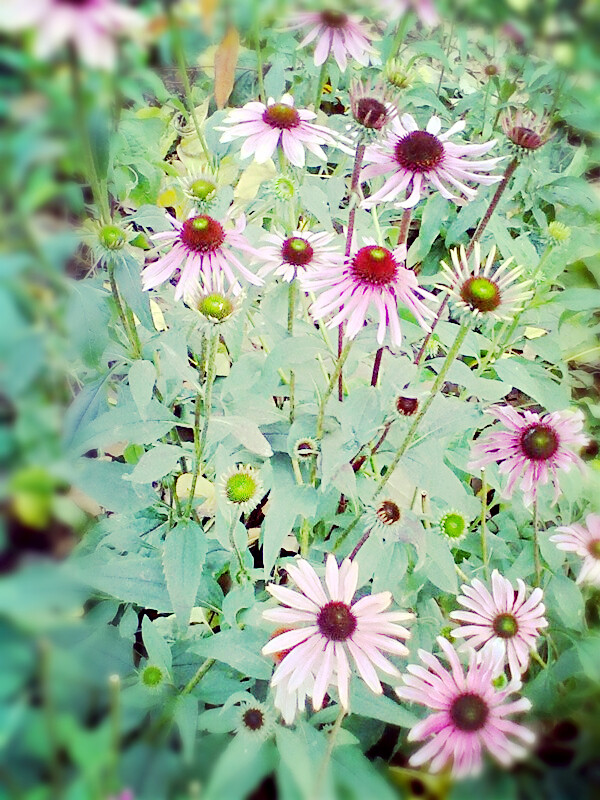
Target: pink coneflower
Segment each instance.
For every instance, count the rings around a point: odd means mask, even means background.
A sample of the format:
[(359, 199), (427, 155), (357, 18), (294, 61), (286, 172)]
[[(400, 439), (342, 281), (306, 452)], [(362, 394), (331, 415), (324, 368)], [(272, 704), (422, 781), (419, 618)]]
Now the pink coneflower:
[(1, 29), (14, 31), (35, 27), (35, 56), (45, 60), (66, 43), (73, 44), (82, 62), (93, 68), (110, 69), (114, 67), (116, 60), (115, 36), (138, 29), (144, 25), (143, 18), (139, 13), (112, 0), (3, 0)]
[(485, 154), (496, 144), (496, 140), (480, 144), (456, 144), (447, 140), (454, 134), (464, 129), (466, 123), (461, 119), (441, 135), (441, 120), (433, 115), (424, 130), (419, 130), (417, 123), (410, 114), (405, 114), (399, 119), (392, 119), (391, 129), (383, 141), (366, 147), (365, 160), (373, 162), (362, 170), (361, 181), (392, 172), (382, 188), (362, 202), (366, 208), (384, 201), (391, 201), (410, 188), (410, 196), (397, 205), (402, 208), (412, 208), (418, 203), (426, 186), (438, 191), (447, 199), (461, 202), (454, 192), (457, 188), (469, 201), (476, 197), (476, 191), (464, 182), (488, 185), (498, 182), (502, 176), (481, 174), (488, 172), (496, 166), (502, 158), (496, 158), (472, 161), (464, 157), (475, 157)]
[(403, 679), (406, 685), (395, 689), (400, 698), (431, 708), (435, 711), (412, 728), (408, 735), (408, 741), (422, 741), (433, 735), (432, 739), (411, 756), (410, 764), (416, 767), (430, 761), (429, 770), (434, 773), (440, 771), (448, 762), (452, 761), (452, 775), (458, 778), (479, 772), (482, 765), (482, 750), (487, 749), (504, 767), (527, 754), (525, 748), (512, 739), (518, 739), (527, 744), (533, 744), (534, 732), (506, 718), (511, 714), (530, 710), (531, 702), (523, 697), (506, 703), (508, 696), (522, 687), (520, 681), (516, 676), (502, 689), (495, 689), (493, 681), (501, 668), (503, 653), (495, 648), (489, 648), (479, 653), (471, 652), (470, 662), (466, 673), (452, 645), (442, 637), (437, 638), (451, 668), (449, 672), (435, 656), (422, 650), (417, 651), (426, 668), (416, 665), (409, 665)]
[(369, 82), (352, 81), (349, 92), (351, 113), (354, 122), (348, 126), (361, 143), (377, 138), (397, 113), (397, 109), (390, 99), (386, 90), (381, 83), (373, 85)]
[(366, 25), (362, 23), (361, 17), (334, 10), (325, 10), (320, 12), (305, 12), (296, 15), (294, 22), (289, 26), (292, 30), (308, 26), (312, 26), (308, 33), (298, 46), (299, 49), (318, 39), (314, 54), (314, 63), (318, 66), (322, 65), (332, 51), (341, 72), (346, 71), (348, 55), (364, 66), (368, 66), (371, 56), (377, 52), (372, 46), (372, 37)]
[(586, 518), (587, 528), (580, 524), (574, 524), (570, 526), (563, 526), (556, 528), (560, 533), (550, 536), (550, 541), (556, 543), (558, 549), (574, 553), (583, 559), (583, 566), (577, 578), (577, 583), (588, 583), (600, 587), (600, 514), (589, 514)]
[(172, 244), (170, 251), (153, 263), (146, 266), (142, 273), (143, 289), (147, 290), (156, 287), (170, 278), (177, 269), (181, 270), (175, 293), (175, 299), (179, 299), (192, 290), (197, 281), (205, 279), (209, 286), (221, 285), (224, 279), (236, 294), (242, 289), (233, 270), (237, 270), (250, 284), (261, 285), (263, 281), (247, 269), (233, 252), (232, 247), (247, 253), (256, 254), (254, 250), (242, 234), (245, 226), (245, 219), (240, 216), (233, 230), (227, 230), (220, 222), (205, 214), (199, 214), (181, 222), (170, 216), (168, 218), (174, 229), (173, 231), (155, 234), (153, 240)]
[(538, 486), (546, 484), (550, 479), (554, 486), (556, 503), (560, 493), (557, 469), (568, 471), (572, 465), (582, 466), (581, 459), (569, 448), (584, 446), (587, 442), (587, 437), (581, 433), (584, 419), (581, 411), (571, 412), (554, 412), (541, 415), (526, 409), (521, 415), (511, 407), (495, 405), (485, 412), (497, 417), (509, 430), (490, 432), (474, 443), (473, 451), (476, 459), (469, 465), (469, 469), (480, 469), (493, 462), (499, 462), (499, 472), (509, 476), (504, 496), (510, 498), (519, 480), (526, 507), (530, 506), (536, 497)]
[(340, 703), (348, 709), (348, 693), (351, 670), (348, 655), (352, 656), (359, 674), (373, 692), (381, 694), (382, 688), (375, 666), (389, 676), (399, 676), (398, 670), (381, 652), (387, 652), (402, 656), (409, 654), (407, 648), (395, 639), (409, 639), (409, 630), (395, 623), (412, 620), (413, 614), (401, 611), (385, 612), (393, 600), (390, 592), (383, 592), (363, 597), (352, 605), (358, 578), (358, 564), (345, 558), (339, 569), (334, 555), (327, 557), (325, 576), (326, 592), (313, 567), (305, 559), (299, 559), (294, 566), (285, 567), (301, 592), (274, 584), (267, 585), (267, 590), (286, 607), (265, 610), (262, 615), (267, 619), (294, 628), (271, 639), (263, 649), (264, 655), (288, 650), (274, 673), (271, 683), (275, 687), (286, 681), (288, 693), (303, 686), (312, 673), (316, 676), (312, 693), (313, 708), (318, 711), (330, 684), (337, 687)]
[(334, 145), (338, 142), (334, 134), (324, 126), (316, 125), (309, 122), (317, 117), (315, 113), (305, 109), (295, 109), (292, 95), (284, 94), (279, 102), (269, 97), (267, 105), (257, 101), (247, 103), (240, 109), (232, 109), (224, 121), (228, 127), (219, 129), (224, 131), (221, 137), (220, 142), (229, 142), (237, 138), (244, 138), (240, 154), (243, 159), (253, 154), (257, 163), (263, 163), (273, 155), (279, 145), (290, 163), (298, 167), (303, 167), (305, 163), (305, 147), (320, 159), (325, 160), (326, 156), (320, 145)]
[(327, 323), (327, 327), (335, 327), (343, 320), (349, 321), (344, 335), (350, 339), (354, 338), (364, 325), (370, 303), (374, 305), (379, 315), (377, 342), (382, 345), (388, 327), (392, 342), (399, 347), (402, 339), (398, 310), (399, 301), (409, 308), (424, 329), (430, 330), (426, 319), (434, 317), (434, 313), (422, 301), (435, 299), (430, 293), (420, 287), (414, 273), (405, 268), (406, 246), (402, 245), (392, 250), (376, 244), (373, 239), (365, 239), (366, 245), (360, 249), (342, 265), (306, 275), (302, 279), (303, 289), (308, 290), (324, 290), (310, 308), (313, 319), (319, 319), (334, 311), (338, 313)]
[(463, 594), (457, 597), (458, 603), (468, 610), (457, 610), (449, 615), (451, 619), (466, 623), (452, 631), (452, 636), (456, 638), (464, 638), (472, 648), (477, 649), (499, 643), (504, 649), (506, 663), (508, 663), (512, 677), (518, 677), (528, 668), (530, 653), (534, 648), (540, 629), (547, 627), (547, 622), (543, 615), (545, 608), (542, 602), (543, 593), (540, 588), (534, 589), (528, 599), (526, 585), (521, 579), (517, 579), (518, 592), (514, 590), (510, 581), (494, 570), (492, 574), (492, 592), (478, 579), (473, 580), (470, 585), (462, 585)]
[(278, 234), (266, 234), (265, 239), (272, 244), (261, 248), (257, 251), (260, 259), (266, 263), (261, 267), (258, 274), (262, 276), (274, 270), (276, 275), (280, 275), (285, 281), (291, 282), (298, 273), (302, 273), (308, 270), (320, 270), (333, 267), (343, 261), (343, 256), (336, 246), (330, 246), (335, 235), (324, 232), (311, 232), (298, 230), (288, 237)]
[(478, 241), (474, 247), (472, 268), (469, 263), (464, 246), (450, 250), (453, 268), (444, 261), (440, 262), (445, 277), (449, 285), (438, 284), (438, 288), (447, 291), (455, 307), (460, 314), (470, 316), (477, 321), (488, 320), (494, 322), (501, 320), (512, 320), (523, 308), (523, 304), (532, 297), (531, 280), (521, 280), (523, 273), (522, 267), (511, 265), (513, 261), (512, 257), (498, 265), (494, 264), (496, 246), (492, 247), (486, 260), (482, 263), (480, 246)]
[(539, 116), (527, 109), (519, 109), (515, 111), (507, 111), (503, 116), (501, 122), (504, 133), (516, 148), (523, 154), (537, 150), (545, 144), (551, 137), (552, 122), (547, 116)]
[(432, 0), (375, 0), (375, 4), (378, 10), (384, 15), (386, 19), (395, 20), (403, 16), (411, 10), (416, 13), (420, 21), (425, 25), (432, 27), (439, 23), (439, 17)]

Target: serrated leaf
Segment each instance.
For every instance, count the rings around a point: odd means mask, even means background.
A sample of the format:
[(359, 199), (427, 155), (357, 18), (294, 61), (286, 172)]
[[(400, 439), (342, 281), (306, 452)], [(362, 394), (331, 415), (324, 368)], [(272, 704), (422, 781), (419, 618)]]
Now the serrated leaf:
[(142, 290), (141, 277), (141, 266), (130, 253), (125, 252), (120, 255), (115, 267), (115, 280), (123, 297), (144, 327), (151, 331), (155, 330), (150, 307), (150, 294)]
[(224, 108), (233, 89), (238, 56), (239, 52), (239, 35), (237, 30), (232, 25), (227, 31), (222, 41), (216, 50), (214, 59), (215, 75), (214, 93), (217, 109)]
[(232, 416), (225, 417), (213, 417), (210, 422), (214, 432), (216, 428), (218, 438), (224, 438), (225, 435), (231, 435), (248, 450), (264, 458), (268, 458), (273, 455), (273, 450), (265, 437), (260, 431), (257, 424), (252, 421), (242, 417)]
[(197, 593), (202, 577), (202, 567), (206, 558), (207, 548), (205, 535), (200, 525), (191, 521), (182, 521), (174, 528), (168, 532), (164, 542), (162, 562), (168, 591), (179, 625), (186, 628), (189, 623), (191, 610), (195, 603)]
[(136, 465), (129, 479), (133, 482), (143, 484), (158, 481), (173, 470), (181, 457), (185, 454), (182, 448), (173, 445), (159, 444), (154, 447), (150, 450), (144, 453)]
[(95, 555), (75, 561), (72, 566), (75, 573), (79, 575), (82, 581), (100, 591), (125, 602), (129, 602), (161, 612), (173, 612), (172, 603), (168, 593), (162, 568), (158, 558), (135, 556), (126, 556), (114, 557), (109, 561), (103, 562)]
[(208, 637), (191, 646), (194, 652), (206, 658), (212, 658), (225, 663), (247, 676), (267, 680), (271, 677), (273, 662), (261, 656), (260, 652), (265, 643), (266, 634), (245, 627), (245, 630), (230, 629)]
[(153, 362), (146, 360), (136, 360), (131, 365), (128, 378), (131, 392), (134, 401), (141, 418), (145, 419), (148, 405), (152, 399), (154, 387), (157, 375), (155, 366)]
[(122, 405), (101, 415), (82, 430), (75, 436), (72, 447), (78, 453), (84, 453), (89, 450), (102, 447), (118, 441), (139, 444), (149, 444), (169, 432), (177, 422), (177, 418), (166, 408), (153, 399), (148, 406), (145, 421), (141, 418), (135, 404)]

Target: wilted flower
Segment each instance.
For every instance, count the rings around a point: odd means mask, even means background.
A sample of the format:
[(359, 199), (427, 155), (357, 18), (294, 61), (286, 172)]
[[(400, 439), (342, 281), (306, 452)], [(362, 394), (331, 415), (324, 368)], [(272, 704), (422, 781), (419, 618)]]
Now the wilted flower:
[(314, 456), (318, 455), (319, 449), (318, 443), (313, 439), (309, 437), (303, 437), (296, 441), (293, 448), (293, 454), (296, 459), (301, 460), (311, 459)]
[(390, 592), (365, 596), (352, 604), (358, 581), (358, 564), (346, 558), (339, 568), (335, 558), (331, 553), (327, 558), (325, 575), (326, 593), (315, 571), (308, 561), (301, 559), (285, 569), (301, 591), (297, 592), (283, 586), (270, 584), (266, 588), (285, 607), (264, 610), (264, 618), (293, 628), (272, 638), (263, 649), (264, 654), (288, 651), (274, 672), (271, 683), (275, 687), (286, 681), (289, 693), (303, 686), (313, 672), (315, 678), (312, 699), (314, 709), (318, 710), (330, 685), (336, 685), (341, 705), (348, 709), (349, 699), (348, 695), (351, 670), (348, 658), (350, 654), (361, 677), (373, 692), (381, 694), (383, 689), (374, 667), (391, 676), (399, 676), (398, 670), (382, 653), (387, 652), (402, 656), (409, 654), (407, 648), (396, 640), (409, 638), (409, 631), (396, 623), (412, 620), (413, 614), (401, 611), (385, 612), (393, 600)]
[(586, 518), (586, 527), (580, 524), (573, 524), (569, 526), (562, 526), (557, 528), (558, 533), (550, 537), (550, 541), (556, 543), (558, 549), (569, 552), (573, 552), (583, 560), (583, 565), (577, 578), (577, 583), (588, 583), (600, 587), (600, 514), (589, 514)]
[(315, 113), (305, 109), (295, 109), (292, 95), (284, 94), (279, 102), (269, 97), (267, 105), (256, 101), (249, 102), (240, 109), (232, 109), (225, 120), (221, 142), (229, 142), (237, 138), (244, 138), (240, 154), (243, 159), (253, 154), (257, 163), (263, 163), (273, 155), (279, 145), (290, 163), (298, 167), (303, 167), (305, 163), (305, 147), (320, 159), (325, 160), (326, 156), (320, 145), (336, 145), (337, 139), (333, 132), (322, 126), (313, 124), (309, 121), (317, 118)]
[(259, 472), (255, 467), (248, 465), (238, 465), (226, 471), (220, 478), (219, 487), (222, 497), (227, 505), (234, 508), (240, 513), (247, 513), (253, 510), (259, 503), (263, 495), (263, 485)]
[(503, 131), (507, 137), (521, 153), (533, 152), (541, 147), (551, 138), (550, 133), (552, 125), (551, 120), (544, 116), (539, 116), (526, 109), (519, 109), (513, 112), (507, 111), (501, 119)]
[(520, 281), (524, 271), (518, 266), (511, 266), (513, 261), (512, 257), (495, 267), (494, 262), (496, 247), (492, 247), (484, 264), (482, 264), (480, 245), (476, 242), (473, 254), (473, 267), (470, 267), (464, 246), (450, 250), (453, 269), (445, 261), (441, 262), (444, 275), (450, 285), (439, 284), (438, 288), (447, 291), (458, 312), (470, 316), (478, 321), (487, 320), (510, 320), (523, 309), (523, 304), (532, 297), (531, 280)]
[(335, 311), (335, 316), (327, 323), (327, 327), (337, 326), (344, 320), (349, 321), (344, 335), (353, 339), (365, 324), (370, 303), (374, 305), (379, 315), (377, 341), (381, 345), (389, 326), (392, 343), (401, 346), (402, 336), (398, 312), (398, 301), (408, 307), (425, 330), (430, 330), (426, 318), (434, 318), (434, 313), (423, 303), (423, 299), (434, 300), (433, 295), (420, 287), (414, 273), (405, 268), (406, 246), (402, 245), (392, 251), (375, 243), (373, 239), (365, 239), (366, 245), (360, 249), (342, 265), (306, 275), (302, 279), (303, 286), (307, 291), (324, 290), (310, 308), (312, 318), (319, 319)]
[(504, 496), (511, 497), (518, 482), (524, 494), (524, 504), (530, 506), (537, 495), (538, 487), (551, 481), (554, 486), (555, 503), (559, 496), (558, 469), (568, 471), (573, 464), (582, 466), (581, 459), (570, 448), (583, 446), (587, 441), (587, 437), (581, 433), (584, 419), (581, 411), (572, 412), (564, 411), (541, 414), (526, 410), (521, 414), (508, 405), (501, 406), (495, 405), (485, 411), (498, 418), (509, 430), (493, 430), (476, 441), (473, 448), (474, 461), (469, 464), (469, 469), (481, 469), (493, 462), (500, 463), (499, 472), (509, 476)]
[(368, 146), (365, 155), (365, 161), (373, 162), (362, 170), (361, 181), (392, 172), (382, 188), (362, 202), (366, 208), (385, 201), (392, 201), (407, 189), (411, 190), (409, 197), (396, 205), (402, 208), (412, 208), (418, 203), (426, 187), (439, 191), (443, 197), (456, 201), (460, 199), (453, 192), (457, 189), (470, 201), (476, 196), (476, 190), (468, 186), (465, 181), (487, 185), (499, 182), (500, 176), (482, 174), (494, 168), (502, 158), (469, 161), (466, 157), (476, 157), (486, 153), (496, 144), (496, 140), (480, 144), (458, 144), (448, 141), (452, 135), (464, 129), (465, 121), (459, 121), (441, 135), (441, 119), (433, 115), (424, 130), (419, 130), (417, 123), (410, 114), (404, 114), (401, 119), (393, 118), (391, 128), (383, 141)]
[(257, 257), (266, 264), (259, 269), (258, 275), (263, 276), (274, 270), (276, 275), (281, 276), (286, 281), (290, 282), (301, 272), (308, 270), (320, 270), (334, 267), (343, 261), (343, 255), (336, 246), (331, 245), (335, 235), (324, 232), (313, 232), (297, 230), (290, 236), (274, 233), (266, 234), (265, 239), (272, 244), (257, 249)]
[(173, 245), (168, 253), (145, 267), (142, 273), (143, 289), (147, 290), (156, 287), (170, 278), (177, 269), (181, 270), (175, 293), (175, 300), (179, 299), (194, 289), (198, 281), (205, 281), (212, 286), (225, 280), (236, 294), (242, 289), (233, 270), (237, 270), (250, 284), (261, 285), (263, 281), (248, 270), (234, 253), (232, 247), (250, 254), (256, 253), (242, 234), (245, 227), (245, 219), (240, 217), (233, 230), (226, 230), (222, 224), (212, 217), (205, 214), (193, 215), (183, 223), (170, 216), (168, 218), (174, 230), (153, 235), (153, 241), (170, 243)]
[(318, 66), (322, 65), (332, 51), (339, 68), (342, 72), (346, 69), (348, 55), (364, 66), (368, 66), (371, 55), (377, 53), (371, 44), (372, 38), (366, 25), (362, 23), (361, 18), (357, 16), (334, 10), (326, 10), (319, 12), (306, 12), (297, 14), (294, 21), (290, 27), (292, 30), (308, 26), (312, 26), (310, 31), (300, 43), (297, 48), (302, 48), (317, 39), (314, 55), (314, 63)]
[(497, 643), (504, 648), (506, 662), (509, 666), (512, 678), (518, 676), (525, 672), (529, 664), (530, 652), (535, 649), (535, 644), (541, 629), (549, 625), (543, 615), (545, 608), (542, 602), (543, 593), (540, 588), (534, 589), (528, 599), (526, 585), (521, 579), (517, 579), (518, 592), (514, 590), (510, 581), (494, 569), (491, 577), (492, 589), (491, 593), (481, 581), (477, 579), (461, 587), (463, 594), (457, 597), (457, 602), (467, 610), (460, 610), (450, 613), (450, 619), (465, 623), (451, 632), (454, 638), (464, 638), (470, 647), (477, 649)]
[(370, 83), (362, 83), (354, 80), (350, 88), (350, 96), (351, 112), (355, 123), (350, 126), (361, 141), (375, 138), (387, 125), (397, 113), (397, 109), (390, 101), (383, 87), (378, 84), (374, 86)]
[(437, 657), (423, 650), (418, 651), (419, 657), (428, 669), (412, 664), (407, 667), (408, 674), (403, 675), (405, 686), (395, 688), (399, 697), (432, 709), (433, 713), (415, 725), (408, 734), (408, 741), (421, 741), (433, 736), (431, 740), (411, 756), (409, 763), (416, 768), (429, 761), (429, 772), (438, 772), (451, 760), (453, 776), (458, 778), (479, 773), (482, 765), (482, 750), (488, 750), (504, 767), (527, 754), (525, 748), (512, 739), (518, 739), (527, 744), (532, 744), (535, 738), (533, 732), (525, 727), (507, 719), (508, 715), (529, 710), (532, 704), (525, 698), (508, 701), (509, 696), (521, 688), (521, 681), (515, 676), (500, 690), (492, 682), (502, 667), (503, 653), (501, 648), (488, 648), (479, 653), (472, 651), (466, 673), (452, 645), (442, 636), (436, 639), (452, 669), (447, 670)]
[(402, 524), (402, 513), (400, 507), (396, 501), (388, 497), (378, 501), (371, 505), (366, 509), (364, 517), (365, 529), (369, 529), (374, 532), (381, 535), (384, 539), (388, 538), (393, 539), (399, 531)]
[(67, 43), (74, 46), (82, 62), (92, 68), (113, 69), (116, 61), (115, 37), (141, 29), (145, 19), (137, 12), (113, 0), (3, 0), (2, 15), (0, 29), (14, 31), (35, 27), (34, 51), (37, 58), (46, 59)]

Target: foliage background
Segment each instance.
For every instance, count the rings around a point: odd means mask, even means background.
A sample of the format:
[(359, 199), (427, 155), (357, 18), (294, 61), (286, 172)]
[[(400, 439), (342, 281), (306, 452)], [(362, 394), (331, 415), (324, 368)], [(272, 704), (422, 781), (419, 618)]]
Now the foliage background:
[[(152, 21), (144, 42), (124, 42), (116, 75), (86, 74), (96, 158), (114, 196), (114, 211), (133, 225), (136, 236), (116, 272), (120, 291), (138, 318), (145, 359), (133, 361), (103, 274), (92, 267), (89, 188), (82, 183), (82, 145), (73, 126), (73, 101), (67, 62), (38, 63), (23, 40), (4, 38), (0, 49), (1, 183), (0, 317), (2, 505), (0, 607), (0, 798), (100, 798), (128, 786), (143, 800), (196, 797), (210, 779), (214, 797), (302, 798), (302, 778), (323, 750), (323, 732), (305, 722), (256, 753), (233, 746), (227, 723), (216, 725), (209, 712), (240, 690), (260, 692), (272, 670), (260, 653), (266, 634), (252, 587), (229, 588), (222, 578), (231, 556), (218, 535), (193, 548), (189, 525), (170, 549), (162, 544), (167, 511), (155, 504), (157, 482), (174, 480), (177, 450), (141, 462), (141, 455), (176, 426), (187, 449), (195, 378), (188, 357), (191, 312), (171, 304), (158, 313), (138, 285), (149, 231), (178, 198), (175, 163), (200, 159), (197, 143), (180, 125), (183, 96), (163, 9), (157, 2), (137, 3)], [(455, 379), (487, 404), (513, 391), (552, 411), (576, 403), (585, 409), (591, 436), (598, 434), (598, 307), (600, 272), (598, 221), (598, 6), (594, 2), (439, 3), (443, 24), (430, 34), (410, 28), (401, 57), (413, 67), (400, 106), (418, 116), (430, 109), (468, 115), (470, 130), (489, 138), (498, 120), (489, 112), (520, 97), (557, 114), (557, 136), (531, 163), (524, 162), (488, 231), (504, 254), (532, 269), (546, 246), (545, 229), (554, 217), (573, 229), (569, 246), (553, 249), (546, 263), (549, 287), (527, 314), (524, 348), (487, 378), (475, 378), (457, 363)], [(563, 556), (546, 543), (542, 552), (550, 576), (546, 591), (558, 651), (526, 687), (537, 717), (539, 744), (530, 761), (508, 774), (492, 770), (469, 786), (405, 770), (404, 735), (415, 717), (401, 706), (359, 695), (334, 767), (340, 797), (462, 798), (474, 790), (491, 799), (594, 797), (600, 786), (600, 596), (580, 590), (562, 571)], [(245, 553), (258, 581), (265, 579), (301, 509), (343, 528), (351, 518), (336, 520), (331, 497), (362, 490), (334, 476), (337, 466), (373, 436), (411, 368), (408, 358), (386, 365), (381, 391), (370, 393), (358, 365), (375, 348), (374, 337), (362, 339), (348, 364), (355, 390), (339, 415), (340, 435), (327, 442), (332, 491), (324, 496), (292, 489), (289, 446), (304, 430), (288, 431), (270, 400), (279, 385), (278, 370), (295, 366), (299, 387), (321, 379), (314, 355), (328, 355), (306, 323), (291, 346), (284, 331), (286, 289), (271, 283), (263, 297), (255, 334), (268, 342), (269, 356), (235, 329), (219, 367), (219, 402), (234, 421), (234, 430), (214, 433), (223, 468), (237, 453), (266, 464), (262, 473), (271, 492), (269, 519), (253, 518), (247, 527), (261, 529), (262, 547)], [(202, 17), (195, 2), (186, 2), (177, 11), (197, 104), (210, 148), (219, 155), (230, 186), (218, 195), (222, 210), (235, 198), (263, 221), (273, 204), (267, 185), (274, 174), (236, 161), (218, 141), (212, 58), (230, 23), (242, 40), (230, 105), (239, 106), (256, 95), (255, 25), (259, 20), (267, 93), (277, 97), (288, 81), (300, 105), (312, 102), (318, 70), (279, 23), (289, 9), (281, 2), (233, 4)], [(447, 395), (428, 416), (424, 439), (394, 485), (400, 493), (409, 473), (429, 495), (433, 517), (452, 505), (475, 521), (481, 505), (464, 480), (469, 444), (480, 417), (474, 406)], [(392, 588), (398, 602), (419, 595), (420, 620), (412, 645), (430, 647), (458, 586), (450, 551), (440, 539), (423, 560), (403, 542), (397, 543), (391, 571), (386, 553), (371, 548), (367, 571), (382, 588)], [(433, 276), (448, 246), (464, 241), (490, 199), (483, 193), (462, 211), (434, 197), (418, 207), (408, 261)], [(517, 541), (529, 518), (517, 501), (509, 508), (492, 508), (493, 551), (512, 577), (530, 572), (532, 551)], [(299, 194), (306, 212), (328, 229), (345, 220), (346, 164), (327, 182), (309, 173)], [(575, 518), (590, 502), (597, 507), (599, 462), (592, 449), (587, 479), (571, 474), (548, 526)], [(333, 66), (325, 111), (339, 131), (346, 122), (333, 112), (347, 102), (347, 83)], [(160, 663), (170, 684), (152, 692), (138, 678), (146, 663)], [(218, 659), (199, 685), (185, 690), (205, 657)], [(206, 628), (215, 612), (222, 616), (221, 633), (207, 639)], [(379, 43), (384, 62), (394, 42), (392, 25)], [(461, 547), (465, 559), (478, 556), (475, 533)], [(491, 81), (481, 77), (490, 60), (500, 71)], [(382, 213), (381, 228), (393, 235), (391, 212)], [(419, 330), (405, 321), (407, 342), (418, 341)], [(358, 232), (369, 233), (365, 213), (358, 215)], [(451, 332), (440, 324), (440, 343), (449, 345)], [(327, 551), (322, 526), (314, 547)], [(166, 401), (151, 398), (154, 381)]]

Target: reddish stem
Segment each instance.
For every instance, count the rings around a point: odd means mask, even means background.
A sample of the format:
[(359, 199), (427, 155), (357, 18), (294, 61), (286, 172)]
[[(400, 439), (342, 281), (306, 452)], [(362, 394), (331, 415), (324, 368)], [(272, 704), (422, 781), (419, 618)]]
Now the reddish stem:
[[(467, 258), (472, 254), (475, 244), (480, 238), (488, 224), (497, 206), (501, 196), (506, 188), (518, 164), (518, 159), (516, 155), (508, 165), (486, 212), (484, 216), (481, 220), (473, 236), (466, 249), (466, 254)], [(443, 314), (449, 302), (449, 297), (447, 294), (439, 308), (436, 316), (432, 324), (430, 332), (426, 336), (415, 360), (415, 364), (419, 365), (424, 355), (427, 346), (435, 329)]]

